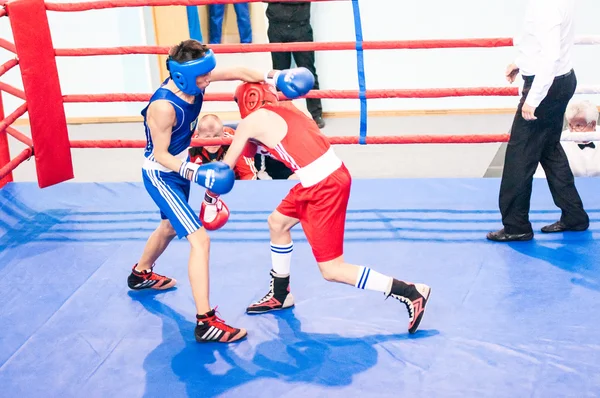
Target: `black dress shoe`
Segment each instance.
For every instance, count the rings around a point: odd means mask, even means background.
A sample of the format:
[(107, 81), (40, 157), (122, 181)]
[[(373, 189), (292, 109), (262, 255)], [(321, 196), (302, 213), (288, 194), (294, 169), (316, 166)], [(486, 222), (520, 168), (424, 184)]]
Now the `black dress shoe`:
[(533, 232), (526, 233), (520, 234), (510, 234), (506, 233), (504, 229), (493, 232), (489, 232), (486, 237), (489, 240), (501, 242), (516, 241), (527, 241), (532, 239), (534, 235)]
[(545, 226), (541, 228), (541, 231), (545, 233), (551, 233), (567, 231), (584, 231), (588, 229), (589, 225), (584, 225), (580, 226), (570, 227), (564, 224), (560, 221), (555, 222), (555, 223)]
[(320, 130), (321, 129), (325, 127), (325, 123), (322, 117), (320, 116), (314, 118), (313, 119), (316, 123)]

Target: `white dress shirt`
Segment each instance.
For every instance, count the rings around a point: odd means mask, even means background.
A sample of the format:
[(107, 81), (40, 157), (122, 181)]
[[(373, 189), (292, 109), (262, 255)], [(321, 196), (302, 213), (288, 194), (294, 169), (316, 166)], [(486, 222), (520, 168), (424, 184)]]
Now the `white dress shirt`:
[[(598, 141), (594, 142), (595, 148), (586, 147), (582, 149), (578, 146), (578, 142), (572, 141), (562, 141), (561, 143), (566, 155), (571, 169), (575, 177), (600, 177), (600, 142)], [(535, 178), (545, 178), (545, 174), (543, 169), (540, 164), (534, 175)], [(563, 132), (563, 136), (568, 135), (572, 136), (580, 133), (572, 133), (568, 130)]]
[(514, 39), (514, 43), (518, 51), (518, 56), (515, 62), (523, 76), (536, 76), (526, 100), (526, 104), (537, 108), (547, 94), (550, 87), (555, 77), (568, 73), (572, 68), (572, 50), (574, 46), (575, 36), (573, 19), (575, 0), (530, 0), (525, 12), (525, 21), (522, 34)]

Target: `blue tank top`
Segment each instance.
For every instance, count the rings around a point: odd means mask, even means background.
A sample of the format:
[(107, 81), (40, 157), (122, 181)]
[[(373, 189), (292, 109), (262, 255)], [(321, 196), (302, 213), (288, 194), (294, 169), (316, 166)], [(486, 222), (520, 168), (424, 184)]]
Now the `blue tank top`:
[(176, 124), (172, 130), (171, 139), (168, 152), (174, 156), (187, 150), (191, 142), (202, 106), (204, 91), (196, 97), (193, 104), (188, 103), (163, 86), (170, 80), (168, 79), (163, 82), (161, 86), (152, 96), (147, 106), (143, 109), (141, 113), (144, 119), (144, 125), (147, 144), (145, 148), (144, 156), (150, 160), (155, 161), (153, 151), (154, 147), (146, 118), (148, 108), (153, 101), (160, 100), (166, 100), (170, 102), (175, 110), (176, 114)]

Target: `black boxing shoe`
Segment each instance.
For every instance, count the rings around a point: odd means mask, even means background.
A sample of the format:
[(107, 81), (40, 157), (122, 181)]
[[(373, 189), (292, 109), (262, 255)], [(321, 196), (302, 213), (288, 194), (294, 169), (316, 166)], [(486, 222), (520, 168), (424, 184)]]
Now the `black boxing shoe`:
[(232, 327), (216, 315), (216, 308), (205, 314), (195, 316), (197, 321), (194, 334), (197, 342), (200, 343), (216, 342), (225, 343), (232, 343), (240, 340), (246, 337), (247, 333), (246, 329)]
[(140, 271), (135, 270), (137, 263), (133, 266), (132, 271), (127, 280), (129, 288), (133, 290), (141, 290), (149, 288), (159, 290), (164, 290), (169, 289), (175, 286), (177, 281), (173, 278), (171, 278), (158, 274), (153, 271), (153, 266), (150, 270)]
[(427, 285), (418, 283), (414, 284), (393, 279), (390, 292), (386, 294), (386, 299), (391, 296), (404, 304), (408, 310), (409, 320), (408, 330), (410, 334), (414, 334), (417, 330), (422, 320), (431, 292), (431, 288)]
[(294, 306), (294, 299), (290, 291), (290, 275), (280, 275), (271, 270), (271, 279), (269, 291), (264, 297), (247, 307), (246, 312), (249, 314), (258, 314), (288, 308)]

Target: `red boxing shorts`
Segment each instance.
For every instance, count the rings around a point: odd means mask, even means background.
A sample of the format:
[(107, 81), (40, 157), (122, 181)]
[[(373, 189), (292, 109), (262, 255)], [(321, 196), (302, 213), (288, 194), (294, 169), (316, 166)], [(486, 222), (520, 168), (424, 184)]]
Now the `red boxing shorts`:
[(293, 187), (277, 208), (276, 210), (286, 216), (299, 219), (317, 262), (324, 262), (332, 260), (343, 254), (344, 233), (347, 207), (351, 188), (351, 177), (346, 167), (343, 165), (325, 179), (313, 186), (306, 188), (299, 184)]

